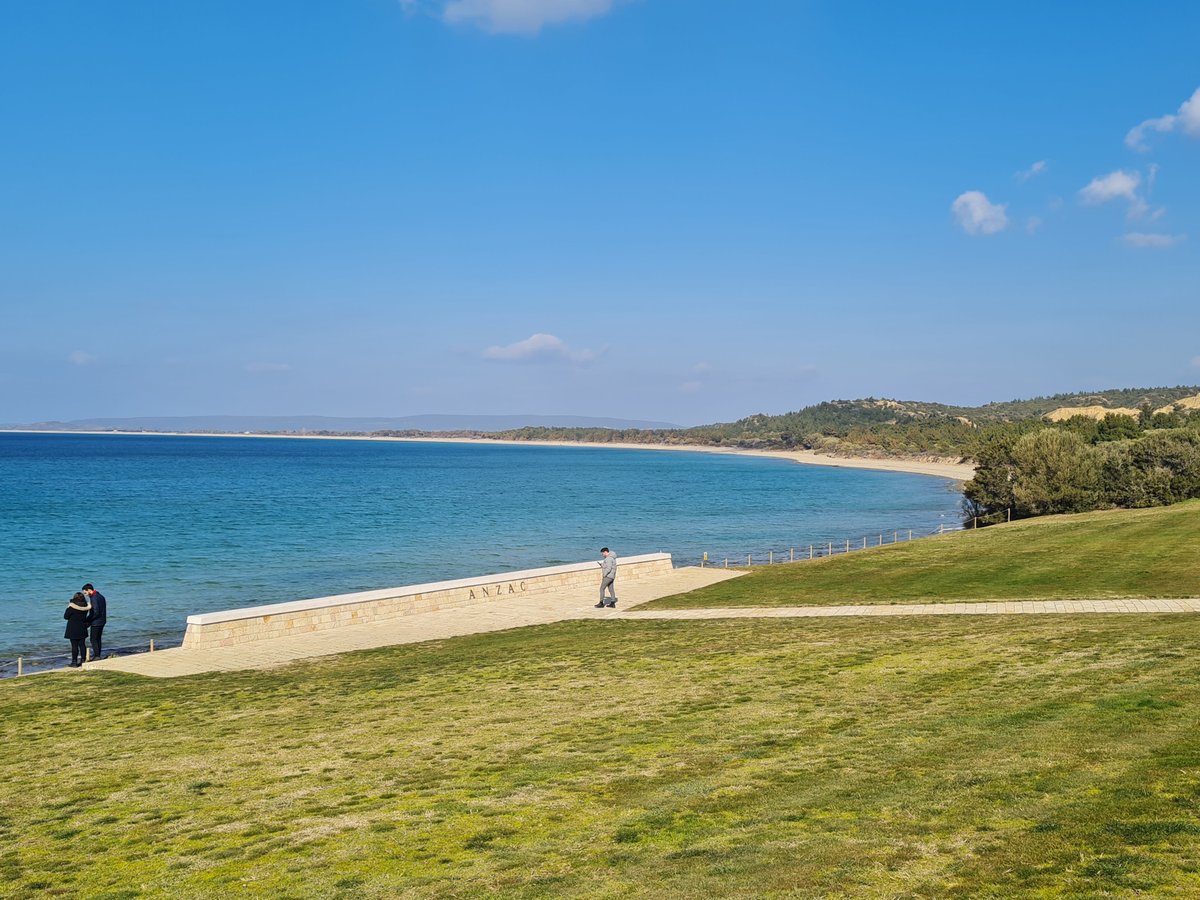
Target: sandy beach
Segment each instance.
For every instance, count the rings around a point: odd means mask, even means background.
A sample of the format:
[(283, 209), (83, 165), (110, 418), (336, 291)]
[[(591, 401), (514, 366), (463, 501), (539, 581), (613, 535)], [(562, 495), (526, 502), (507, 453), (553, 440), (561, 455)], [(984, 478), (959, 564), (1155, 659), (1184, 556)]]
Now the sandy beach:
[(975, 470), (974, 465), (944, 460), (918, 460), (833, 457), (810, 451), (756, 450), (696, 445), (672, 445), (610, 442), (526, 441), (482, 438), (440, 437), (402, 437), (367, 435), (326, 435), (162, 432), (96, 431), (39, 431), (3, 429), (0, 433), (169, 436), (260, 438), (314, 440), (351, 440), (422, 443), (453, 443), (495, 445), (597, 448), (691, 452), (782, 459), (801, 464), (886, 471), (925, 475), (963, 482), (971, 478)]
[(374, 440), (390, 440), (418, 442), (495, 444), (525, 446), (580, 447), (690, 452), (783, 459), (800, 464), (899, 472), (945, 478), (959, 482), (968, 480), (974, 475), (975, 467), (971, 464), (942, 461), (832, 457), (811, 451), (759, 450), (684, 444), (674, 445), (613, 442), (527, 441), (475, 438), (431, 437), (414, 437), (410, 438), (368, 438)]

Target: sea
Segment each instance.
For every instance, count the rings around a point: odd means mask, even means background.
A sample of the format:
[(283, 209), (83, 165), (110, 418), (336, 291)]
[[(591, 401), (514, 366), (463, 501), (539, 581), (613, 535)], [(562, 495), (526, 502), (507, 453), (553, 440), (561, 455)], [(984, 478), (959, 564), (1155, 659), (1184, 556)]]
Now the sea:
[(952, 482), (931, 476), (804, 465), (784, 460), (666, 450), (257, 437), (0, 433), (0, 672), (11, 672), (17, 655), (53, 661), (66, 649), (61, 614), (73, 593), (90, 581), (109, 599), (105, 648), (133, 649), (179, 643), (188, 614), (595, 559), (602, 545), (622, 555), (670, 551), (676, 565), (697, 564), (706, 552), (711, 564), (781, 557), (794, 547), (806, 557), (809, 545), (913, 537), (959, 522), (961, 496)]

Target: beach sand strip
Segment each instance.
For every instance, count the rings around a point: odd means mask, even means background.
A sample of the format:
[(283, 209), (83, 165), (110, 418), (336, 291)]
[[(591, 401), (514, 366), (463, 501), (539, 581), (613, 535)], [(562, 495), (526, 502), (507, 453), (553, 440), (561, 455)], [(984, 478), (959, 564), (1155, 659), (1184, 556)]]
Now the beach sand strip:
[(760, 450), (685, 444), (680, 445), (607, 442), (552, 441), (449, 437), (445, 436), (399, 437), (372, 435), (326, 435), (95, 431), (33, 431), (18, 429), (0, 429), (0, 433), (111, 435), (140, 436), (217, 437), (252, 439), (345, 440), (410, 443), (425, 443), (617, 449), (630, 450), (671, 451), (781, 459), (807, 465), (885, 471), (933, 476), (963, 482), (973, 477), (976, 468), (973, 464), (946, 460), (933, 460), (854, 457), (836, 457), (805, 450)]

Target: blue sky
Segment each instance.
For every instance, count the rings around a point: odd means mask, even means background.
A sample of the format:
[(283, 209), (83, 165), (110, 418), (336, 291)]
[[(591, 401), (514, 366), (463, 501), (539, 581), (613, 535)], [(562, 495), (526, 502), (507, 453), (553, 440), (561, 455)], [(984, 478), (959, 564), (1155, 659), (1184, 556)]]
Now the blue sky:
[(352, 0), (334, 3), (45, 2), (0, 5), (0, 302), (0, 422), (118, 415), (520, 413), (602, 415), (696, 423), (796, 408), (825, 399), (868, 395), (972, 403), (1081, 389), (1200, 382), (1200, 5), (1177, 3), (1005, 4), (670, 0)]

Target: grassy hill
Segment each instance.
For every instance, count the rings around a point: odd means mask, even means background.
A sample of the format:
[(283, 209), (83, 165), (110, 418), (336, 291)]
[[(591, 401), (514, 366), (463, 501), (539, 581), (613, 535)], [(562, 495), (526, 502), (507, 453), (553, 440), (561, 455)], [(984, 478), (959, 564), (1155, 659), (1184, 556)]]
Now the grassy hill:
[(684, 595), (654, 601), (646, 607), (681, 608), (687, 607), (836, 605), (846, 603), (947, 602), (967, 600), (1141, 597), (1200, 597), (1200, 501), (1188, 501), (1170, 506), (1137, 510), (1114, 510), (1067, 516), (1051, 516), (863, 550), (824, 559), (752, 569), (748, 575)]

